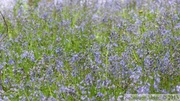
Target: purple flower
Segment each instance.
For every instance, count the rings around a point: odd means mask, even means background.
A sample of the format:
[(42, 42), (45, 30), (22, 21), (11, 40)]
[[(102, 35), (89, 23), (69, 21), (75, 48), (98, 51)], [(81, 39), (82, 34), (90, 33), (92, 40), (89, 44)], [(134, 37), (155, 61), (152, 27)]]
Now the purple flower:
[(174, 28), (175, 29), (180, 29), (180, 23), (177, 23)]
[(62, 49), (60, 48), (58, 48), (55, 50), (56, 54), (61, 55), (62, 55)]
[(59, 93), (63, 93), (66, 92), (67, 87), (63, 86), (61, 86), (59, 90)]
[(152, 65), (151, 64), (150, 56), (148, 56), (144, 58), (144, 64), (146, 68), (148, 68)]
[(143, 50), (142, 49), (138, 49), (137, 52), (137, 53), (141, 59), (143, 56)]
[(180, 93), (180, 85), (177, 85), (176, 88), (177, 93), (178, 92), (179, 95)]
[(9, 83), (9, 79), (7, 77), (4, 81), (5, 84), (7, 85)]
[[(176, 14), (174, 14), (172, 18), (174, 22), (178, 20), (179, 20), (179, 16)], [(178, 26), (180, 27), (180, 22), (179, 25), (177, 25)], [(176, 24), (174, 28), (175, 28), (176, 30)]]
[(160, 91), (162, 92), (160, 93), (165, 94), (169, 94), (169, 92), (164, 89)]
[(86, 77), (85, 81), (87, 85), (90, 85), (94, 82), (92, 82), (94, 79), (91, 73), (90, 73), (86, 75)]
[(96, 88), (99, 88), (97, 89), (101, 88), (101, 79), (97, 80), (97, 83)]
[(155, 81), (153, 85), (154, 89), (158, 90), (158, 83), (156, 82)]
[(149, 86), (150, 88), (150, 84), (149, 83), (144, 86), (138, 88), (137, 91), (138, 94), (148, 94), (150, 90)]
[(164, 65), (164, 66), (168, 66), (170, 62), (169, 57), (170, 59), (170, 55), (169, 50), (165, 55), (163, 59)]
[(46, 11), (42, 16), (43, 19), (46, 19), (48, 17), (48, 13)]
[(73, 57), (71, 59), (72, 64), (73, 63), (78, 60), (79, 55), (77, 54), (73, 55)]
[(165, 45), (170, 44), (171, 41), (170, 38), (166, 37), (167, 38), (163, 39), (163, 44)]
[(99, 64), (102, 62), (100, 58), (101, 53), (100, 52), (96, 52), (94, 53), (95, 61), (98, 65)]
[(30, 60), (34, 62), (35, 60), (34, 52), (32, 51), (30, 51), (28, 55), (28, 56), (30, 59)]
[(53, 97), (49, 97), (48, 100), (49, 101), (58, 101)]
[(64, 67), (64, 63), (62, 61), (58, 60), (56, 60), (56, 67), (57, 71), (59, 71), (61, 70), (59, 69)]
[(106, 81), (105, 79), (102, 83), (102, 86), (108, 87), (109, 84), (111, 84), (111, 80), (106, 79)]
[(98, 92), (96, 96), (99, 97), (103, 97), (105, 95), (103, 93), (99, 92)]
[(133, 72), (130, 77), (130, 78), (134, 80), (132, 81), (136, 83), (139, 79), (141, 75), (142, 74), (138, 74), (135, 72)]
[(23, 59), (27, 57), (29, 53), (27, 52), (29, 51), (24, 51), (21, 55), (22, 60)]
[(0, 70), (2, 70), (4, 66), (1, 64), (0, 65)]
[(83, 100), (87, 99), (87, 95), (85, 96), (81, 96), (81, 100)]
[(124, 67), (125, 67), (126, 64), (124, 60), (121, 60), (120, 63), (121, 66)]

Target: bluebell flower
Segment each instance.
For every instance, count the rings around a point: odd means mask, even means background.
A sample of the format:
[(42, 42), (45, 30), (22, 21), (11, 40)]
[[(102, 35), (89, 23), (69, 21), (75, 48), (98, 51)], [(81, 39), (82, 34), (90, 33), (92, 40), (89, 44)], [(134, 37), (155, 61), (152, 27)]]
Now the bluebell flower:
[(35, 58), (33, 50), (32, 52), (31, 50), (28, 54), (29, 59), (34, 62), (35, 62)]
[(94, 53), (95, 61), (98, 65), (99, 64), (102, 62), (100, 58), (101, 54), (100, 52), (96, 52)]
[(111, 80), (105, 79), (107, 80), (103, 80), (102, 85), (102, 86), (107, 87), (111, 84)]
[(152, 64), (150, 57), (151, 56), (146, 56), (144, 59), (144, 64), (146, 68), (149, 68)]
[(170, 55), (169, 51), (167, 52), (166, 53), (163, 59), (164, 66), (169, 66), (170, 60), (169, 61)]
[(120, 63), (121, 66), (124, 67), (126, 66), (126, 62), (123, 60), (121, 60)]
[(4, 81), (4, 82), (6, 85), (9, 84), (9, 79), (7, 77)]
[(180, 85), (177, 85), (176, 88), (177, 93), (180, 94)]
[(165, 45), (170, 44), (171, 40), (169, 37), (167, 37), (163, 39), (163, 44)]
[(90, 73), (86, 75), (85, 82), (88, 86), (89, 85), (93, 84), (93, 81), (94, 79), (91, 73)]
[(4, 66), (5, 65), (0, 64), (0, 70), (2, 70)]
[(77, 61), (79, 57), (79, 54), (76, 54), (72, 56), (71, 61), (73, 63)]
[(29, 54), (28, 51), (24, 51), (21, 55), (22, 60), (23, 59), (29, 56), (27, 55)]
[(98, 92), (96, 96), (97, 97), (103, 97), (105, 95), (103, 93), (99, 92)]
[(81, 96), (81, 100), (85, 101), (83, 100), (87, 99), (87, 95), (83, 96)]
[(51, 101), (57, 101), (54, 97), (50, 97), (46, 100)]
[(149, 83), (145, 85), (138, 88), (137, 91), (138, 94), (149, 94), (150, 90), (150, 84)]
[(159, 91), (163, 94), (169, 94), (169, 92), (164, 89), (163, 89)]
[[(56, 68), (62, 68), (64, 67), (64, 65), (63, 61), (59, 60), (56, 60)], [(60, 69), (58, 69), (58, 70), (59, 70)]]
[(174, 28), (175, 29), (180, 29), (180, 23), (177, 23)]

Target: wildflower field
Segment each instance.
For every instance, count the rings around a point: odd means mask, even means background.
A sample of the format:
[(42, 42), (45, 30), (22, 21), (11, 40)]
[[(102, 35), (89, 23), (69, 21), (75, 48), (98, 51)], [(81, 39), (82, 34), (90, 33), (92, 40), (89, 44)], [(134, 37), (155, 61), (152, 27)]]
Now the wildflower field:
[(3, 101), (85, 101), (123, 101), (123, 94), (180, 94), (180, 0), (114, 0), (100, 4), (95, 0), (87, 2), (80, 2), (80, 0), (67, 0), (56, 5), (49, 3), (41, 3), (35, 2), (30, 6), (24, 4), (19, 0), (14, 7), (12, 11), (1, 11), (0, 20), (0, 100)]

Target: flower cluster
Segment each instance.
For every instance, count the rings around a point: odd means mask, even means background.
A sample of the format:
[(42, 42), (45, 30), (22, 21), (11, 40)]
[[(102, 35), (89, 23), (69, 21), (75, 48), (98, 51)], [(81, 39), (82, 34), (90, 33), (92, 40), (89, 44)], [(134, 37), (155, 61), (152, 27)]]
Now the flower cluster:
[(96, 0), (92, 1), (68, 0), (65, 2), (61, 2), (54, 5), (48, 4), (47, 7), (45, 2), (33, 7), (28, 7), (26, 10), (21, 4), (17, 4), (14, 9), (14, 12), (9, 14), (9, 16), (5, 16), (9, 27), (7, 37), (1, 41), (1, 38), (5, 25), (0, 24), (0, 100), (20, 100), (24, 101), (29, 100), (54, 101), (89, 100), (87, 101), (106, 100), (119, 101), (123, 99), (123, 94), (180, 94), (180, 33), (180, 12), (179, 8), (180, 2), (176, 0), (106, 0), (100, 3)]

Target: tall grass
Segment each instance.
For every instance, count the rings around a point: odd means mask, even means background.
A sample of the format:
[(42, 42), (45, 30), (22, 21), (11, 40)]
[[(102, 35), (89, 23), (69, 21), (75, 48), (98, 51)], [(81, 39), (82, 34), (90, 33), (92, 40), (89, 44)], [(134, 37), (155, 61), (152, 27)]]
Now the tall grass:
[(8, 32), (3, 31), (7, 27), (1, 19), (0, 29), (1, 35), (6, 34), (9, 36), (0, 43), (0, 67), (1, 73), (0, 77), (1, 83), (0, 88), (1, 94), (1, 99), (6, 100), (43, 100), (65, 100), (69, 101), (74, 100), (120, 100), (123, 94), (180, 94), (180, 49), (179, 36), (180, 38), (179, 27), (180, 15), (178, 10), (179, 2), (174, 0), (158, 2), (153, 0), (151, 2), (147, 2), (131, 0), (122, 3), (117, 1), (112, 3), (107, 3), (101, 6), (95, 2), (92, 5), (87, 2), (81, 5), (79, 1), (74, 0), (74, 1), (64, 3), (54, 6), (45, 3), (40, 6), (36, 5), (30, 7), (17, 3), (10, 17), (5, 15), (5, 19), (8, 26)]

